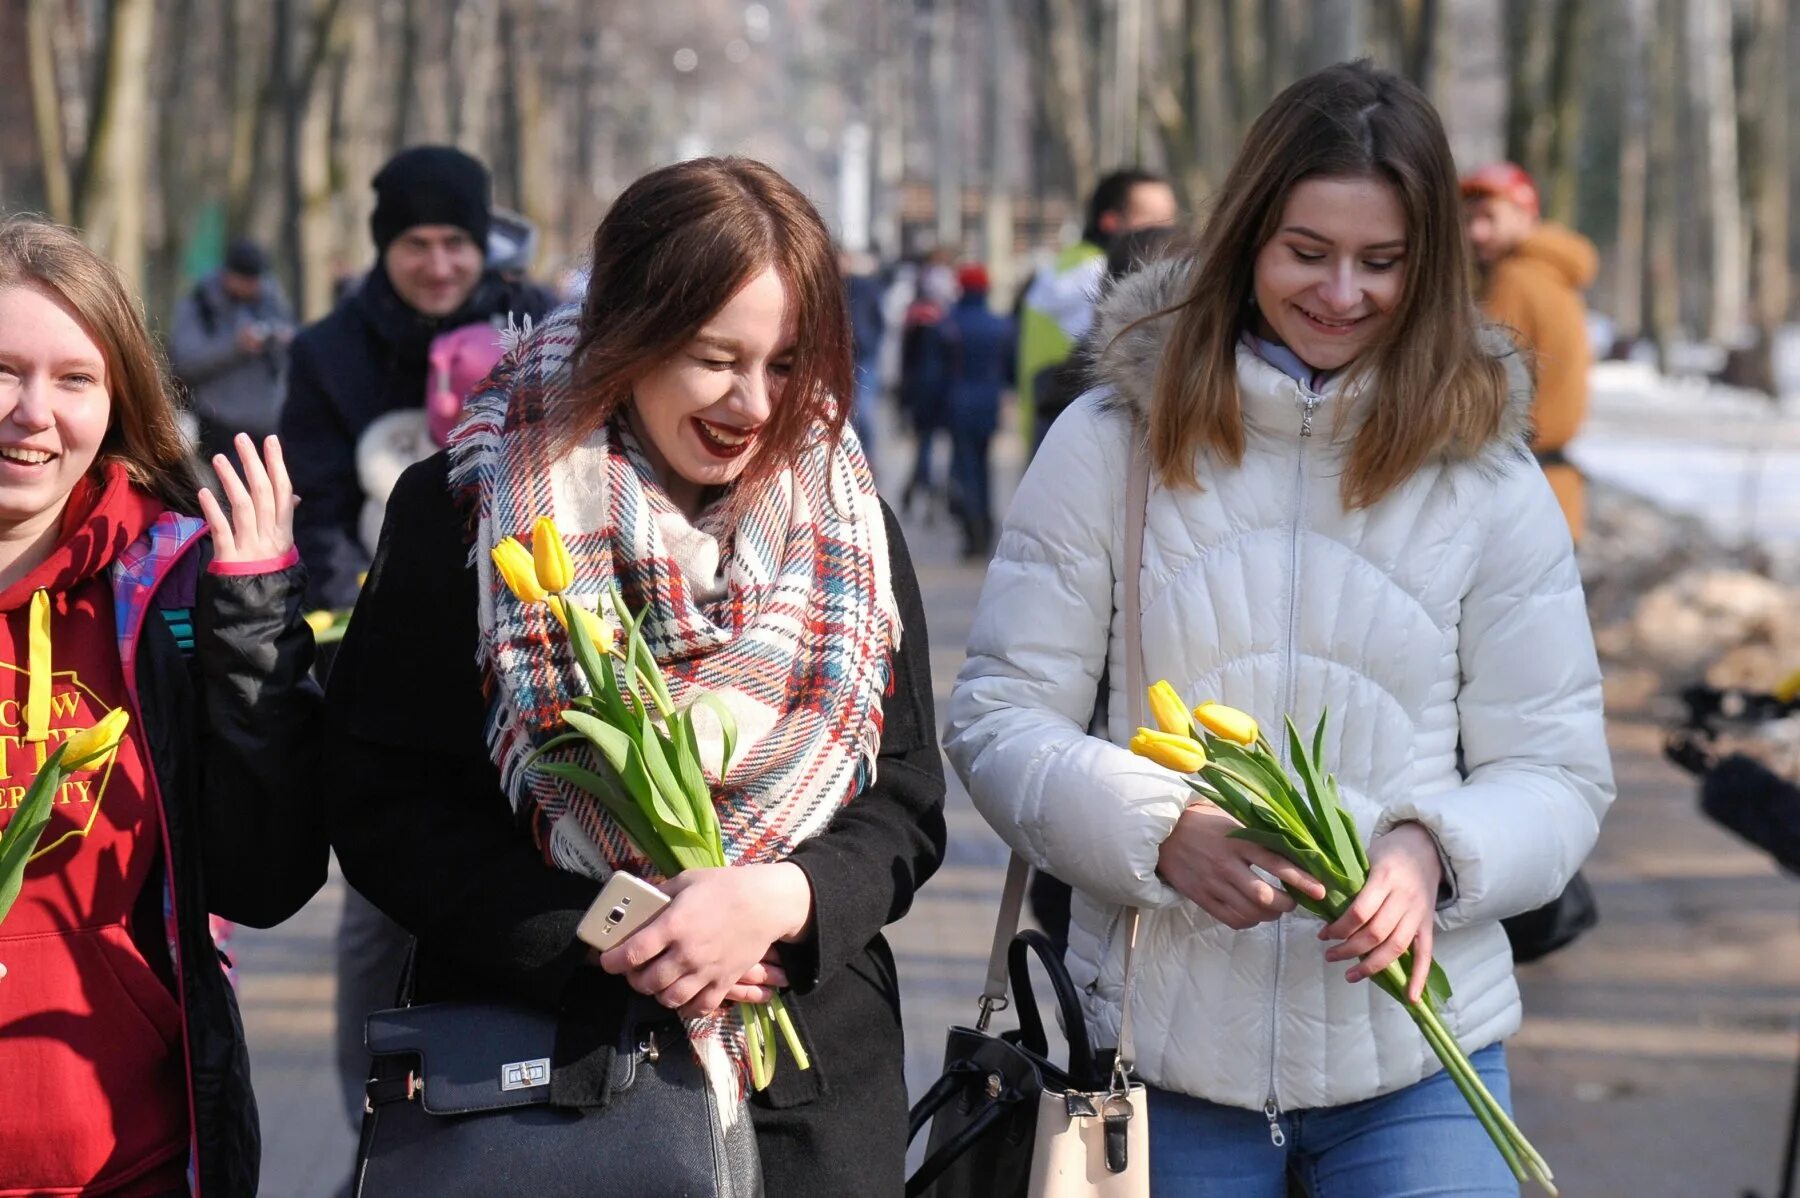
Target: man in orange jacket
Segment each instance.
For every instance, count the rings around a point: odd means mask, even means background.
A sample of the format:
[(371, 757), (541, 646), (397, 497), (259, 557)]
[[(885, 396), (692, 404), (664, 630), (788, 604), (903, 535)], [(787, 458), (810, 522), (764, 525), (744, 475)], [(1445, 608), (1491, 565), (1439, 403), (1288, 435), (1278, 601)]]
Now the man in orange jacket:
[(1575, 231), (1540, 219), (1538, 190), (1524, 169), (1506, 162), (1486, 165), (1461, 180), (1466, 229), (1481, 266), (1481, 303), (1489, 318), (1510, 330), (1533, 359), (1536, 383), (1532, 415), (1535, 432), (1532, 447), (1560, 502), (1573, 536), (1579, 541), (1586, 517), (1583, 476), (1563, 453), (1585, 419), (1588, 403), (1588, 372), (1591, 361), (1582, 291), (1594, 280), (1599, 260), (1594, 245)]

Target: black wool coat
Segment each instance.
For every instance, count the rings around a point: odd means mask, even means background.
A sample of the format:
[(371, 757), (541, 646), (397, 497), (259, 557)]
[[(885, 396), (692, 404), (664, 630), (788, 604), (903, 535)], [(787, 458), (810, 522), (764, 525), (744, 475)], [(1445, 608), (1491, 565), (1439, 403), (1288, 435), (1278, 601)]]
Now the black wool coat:
[[(584, 1105), (584, 1079), (603, 1076), (617, 1024), (625, 982), (588, 965), (573, 930), (600, 889), (593, 879), (553, 869), (513, 814), (482, 735), (487, 707), (477, 660), (477, 582), (469, 561), (469, 521), (448, 490), (446, 458), (441, 454), (406, 471), (390, 498), (382, 542), (332, 673), (327, 701), (328, 812), (334, 844), (349, 882), (418, 938), (415, 1001), (488, 995), (540, 1004), (559, 1012), (558, 1058), (552, 1080), (553, 1101)], [(782, 1197), (900, 1194), (907, 1118), (901, 1022), (894, 959), (881, 931), (908, 911), (914, 892), (937, 869), (945, 847), (944, 783), (937, 741), (923, 606), (900, 528), (884, 507), (903, 637), (893, 665), (876, 780), (790, 858), (810, 879), (815, 901), (813, 929), (805, 942), (781, 947), (792, 986), (789, 1006), (811, 1051), (813, 1069), (801, 1072), (784, 1056), (773, 1086), (751, 1100), (768, 1193)]]

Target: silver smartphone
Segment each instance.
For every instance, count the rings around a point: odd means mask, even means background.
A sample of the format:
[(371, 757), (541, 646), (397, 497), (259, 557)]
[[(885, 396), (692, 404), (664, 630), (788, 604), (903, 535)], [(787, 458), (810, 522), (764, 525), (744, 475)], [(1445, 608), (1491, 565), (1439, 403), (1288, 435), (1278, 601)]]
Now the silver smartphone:
[(606, 883), (578, 926), (576, 936), (586, 944), (603, 951), (616, 946), (653, 917), (672, 900), (649, 882), (622, 872), (616, 872)]

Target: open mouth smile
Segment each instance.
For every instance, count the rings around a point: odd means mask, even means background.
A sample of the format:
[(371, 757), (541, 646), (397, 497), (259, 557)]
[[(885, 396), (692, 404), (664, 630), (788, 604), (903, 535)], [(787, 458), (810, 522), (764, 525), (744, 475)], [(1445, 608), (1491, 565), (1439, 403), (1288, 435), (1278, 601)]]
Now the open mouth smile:
[(735, 459), (747, 451), (754, 442), (759, 428), (744, 429), (710, 422), (694, 416), (692, 422), (701, 444), (712, 456), (725, 460)]

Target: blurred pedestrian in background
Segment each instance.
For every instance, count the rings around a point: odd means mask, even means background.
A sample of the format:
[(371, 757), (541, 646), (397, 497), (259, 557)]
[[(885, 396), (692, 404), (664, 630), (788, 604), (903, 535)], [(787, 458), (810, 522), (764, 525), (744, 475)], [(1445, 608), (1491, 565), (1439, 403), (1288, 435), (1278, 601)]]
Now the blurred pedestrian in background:
[(943, 497), (934, 462), (937, 437), (948, 429), (948, 363), (940, 325), (959, 294), (954, 275), (940, 262), (927, 262), (918, 267), (915, 296), (907, 307), (903, 318), (899, 359), (899, 397), (915, 436), (915, 464), (903, 492), (902, 509), (910, 515), (915, 502), (922, 499), (929, 517), (935, 497)]
[(198, 448), (202, 463), (230, 449), (237, 433), (247, 434), (257, 444), (276, 431), (289, 344), (294, 334), (293, 316), (264, 249), (251, 239), (232, 241), (222, 266), (201, 279), (178, 304), (169, 335), (169, 365), (186, 390), (199, 423)]
[(1487, 316), (1508, 329), (1526, 352), (1535, 373), (1536, 392), (1532, 410), (1532, 449), (1553, 487), (1572, 534), (1578, 542), (1585, 524), (1585, 482), (1564, 451), (1586, 420), (1591, 359), (1583, 291), (1595, 280), (1599, 257), (1592, 242), (1569, 228), (1541, 218), (1538, 190), (1529, 175), (1514, 163), (1502, 162), (1481, 167), (1461, 180), (1465, 222), (1480, 270), (1480, 302)]
[(955, 487), (954, 506), (963, 530), (962, 554), (969, 559), (985, 558), (991, 549), (993, 524), (990, 478), (990, 446), (999, 425), (1002, 395), (1013, 379), (1015, 332), (1012, 319), (992, 313), (988, 305), (989, 275), (981, 263), (967, 263), (956, 272), (961, 295), (939, 326), (939, 340), (945, 356), (946, 412), (952, 444), (951, 477)]
[(1047, 373), (1067, 357), (1091, 327), (1095, 304), (1106, 269), (1106, 255), (1116, 238), (1137, 229), (1172, 224), (1179, 213), (1173, 189), (1163, 176), (1140, 168), (1126, 168), (1102, 177), (1090, 198), (1081, 241), (1061, 251), (1053, 267), (1039, 272), (1026, 288), (1019, 318), (1017, 378), (1020, 392), (1020, 433), (1026, 445), (1036, 449), (1047, 426), (1036, 418), (1038, 388), (1048, 385)]
[(851, 418), (853, 427), (871, 464), (876, 460), (875, 442), (881, 390), (880, 377), (880, 358), (886, 326), (884, 307), (886, 286), (869, 255), (840, 250), (839, 259), (845, 282), (852, 331), (856, 394)]
[(356, 469), (356, 448), (361, 435), (378, 416), (399, 407), (422, 407), (427, 393), (429, 346), (439, 334), (473, 323), (544, 314), (549, 298), (537, 288), (503, 278), (487, 266), (491, 187), (488, 169), (469, 155), (445, 146), (420, 146), (400, 152), (375, 177), (376, 205), (370, 221), (378, 262), (353, 293), (321, 321), (302, 330), (293, 342), (286, 400), (279, 421), (296, 488), (306, 499), (296, 517), (296, 538), (309, 572), (309, 603), (315, 608), (350, 608), (371, 558), (358, 533), (365, 497)]

